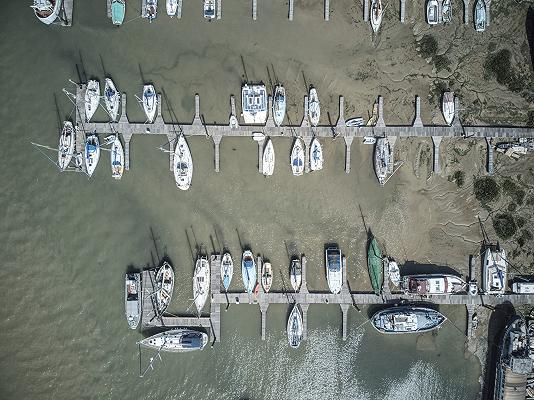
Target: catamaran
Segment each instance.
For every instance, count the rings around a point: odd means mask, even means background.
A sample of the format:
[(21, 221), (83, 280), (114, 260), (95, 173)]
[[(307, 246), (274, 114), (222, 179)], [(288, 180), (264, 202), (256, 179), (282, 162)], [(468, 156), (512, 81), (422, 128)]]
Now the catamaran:
[(112, 177), (115, 179), (120, 180), (123, 174), (124, 168), (124, 152), (123, 147), (118, 135), (117, 134), (111, 146), (111, 153), (110, 151), (111, 157), (111, 165)]
[(299, 290), (302, 283), (302, 268), (300, 259), (298, 257), (294, 257), (291, 262), (290, 271), (290, 279), (291, 285), (294, 291), (296, 292)]
[(232, 280), (233, 274), (233, 261), (231, 256), (230, 253), (226, 252), (223, 256), (221, 262), (221, 277), (225, 291), (228, 291), (230, 285)]
[(177, 11), (178, 5), (178, 0), (167, 0), (166, 3), (166, 9), (168, 16), (172, 17), (171, 18), (175, 16)]
[(387, 176), (390, 171), (391, 165), (391, 150), (389, 142), (387, 137), (382, 137), (377, 139), (375, 146), (374, 162), (375, 172), (380, 185), (384, 185), (387, 179)]
[(155, 117), (157, 106), (157, 98), (154, 86), (151, 84), (144, 85), (142, 97), (143, 107), (149, 123), (153, 122)]
[(482, 280), (482, 288), (485, 294), (504, 294), (506, 289), (507, 269), (507, 262), (506, 253), (504, 249), (501, 250), (497, 249), (492, 250), (489, 246), (486, 250), (483, 263)]
[(342, 277), (342, 257), (340, 249), (337, 247), (328, 247), (325, 252), (325, 259), (327, 280), (329, 288), (332, 294), (336, 294), (340, 293), (343, 284)]
[(112, 121), (116, 121), (117, 119), (119, 108), (120, 99), (120, 95), (117, 90), (111, 78), (106, 78), (105, 81), (104, 97), (106, 108)]
[(56, 20), (59, 15), (61, 8), (63, 0), (34, 0), (32, 8), (33, 8), (36, 17), (42, 22), (47, 25), (51, 24)]
[(453, 121), (455, 115), (455, 111), (454, 92), (448, 90), (443, 93), (442, 104), (442, 113), (445, 120), (448, 125), (451, 125)]
[(274, 122), (277, 126), (281, 126), (283, 122), (285, 116), (286, 108), (286, 101), (285, 88), (281, 85), (277, 84), (275, 88), (273, 99), (273, 116)]
[(122, 25), (125, 15), (125, 10), (126, 6), (125, 4), (125, 0), (112, 0), (111, 3), (111, 16), (113, 25), (118, 26)]
[(203, 14), (205, 19), (211, 20), (215, 18), (216, 16), (215, 0), (204, 0)]
[(257, 279), (256, 265), (253, 254), (250, 250), (244, 250), (242, 257), (242, 278), (245, 290), (248, 294), (252, 293), (256, 285)]
[(475, 5), (475, 15), (474, 19), (475, 24), (475, 28), (477, 32), (481, 32), (485, 31), (487, 22), (486, 8), (484, 0), (477, 0), (476, 4)]
[(310, 165), (310, 170), (313, 171), (321, 170), (323, 167), (323, 156), (322, 147), (318, 139), (315, 137), (311, 140), (310, 149), (309, 159)]
[(156, 304), (157, 314), (160, 315), (166, 310), (171, 301), (173, 292), (175, 277), (174, 271), (172, 267), (166, 260), (158, 270), (156, 274), (155, 280), (156, 296)]
[(193, 173), (193, 162), (191, 153), (184, 136), (180, 135), (177, 140), (176, 147), (175, 147), (173, 163), (174, 175), (177, 187), (181, 190), (188, 190), (191, 185)]
[(128, 324), (131, 329), (136, 329), (141, 319), (142, 300), (141, 285), (141, 278), (140, 273), (130, 273), (125, 275), (125, 312)]
[(320, 105), (316, 89), (312, 86), (309, 91), (308, 106), (308, 114), (310, 122), (312, 126), (317, 126), (319, 122), (320, 118)]
[(452, 20), (452, 7), (451, 0), (443, 0), (442, 7), (442, 18), (444, 23), (450, 23)]
[(200, 315), (203, 308), (205, 304), (209, 294), (210, 280), (210, 268), (208, 260), (206, 256), (201, 256), (197, 258), (195, 268), (193, 280), (193, 296), (198, 315)]
[(430, 331), (435, 329), (442, 325), (446, 319), (441, 313), (432, 309), (422, 307), (408, 306), (396, 306), (379, 311), (372, 316), (371, 320), (372, 324), (379, 332), (389, 334), (416, 333), (421, 333)]
[(142, 17), (148, 19), (151, 24), (152, 20), (156, 18), (157, 14), (157, 6), (158, 0), (143, 0), (142, 11)]
[(372, 236), (368, 249), (368, 255), (367, 259), (368, 265), (368, 271), (372, 287), (376, 295), (380, 295), (382, 290), (383, 280), (383, 262), (381, 251), (375, 238)]
[(270, 262), (264, 262), (262, 266), (261, 279), (262, 286), (265, 292), (267, 293), (269, 292), (272, 285), (273, 277), (272, 271), (272, 267)]
[(265, 124), (267, 116), (267, 94), (265, 86), (264, 84), (252, 85), (244, 84), (242, 88), (242, 109), (244, 121), (247, 124)]
[(97, 109), (100, 102), (100, 83), (96, 80), (88, 80), (85, 95), (85, 107), (86, 119), (88, 123), (95, 113)]
[(288, 341), (291, 348), (298, 348), (300, 344), (302, 339), (303, 329), (303, 320), (301, 312), (298, 304), (295, 304), (288, 319), (287, 328)]
[(290, 161), (293, 175), (298, 176), (302, 175), (304, 171), (304, 158), (305, 156), (302, 141), (298, 136), (295, 140), (292, 150)]
[(72, 159), (74, 152), (75, 136), (72, 122), (68, 121), (64, 121), (64, 124), (61, 136), (60, 137), (58, 149), (58, 166), (61, 171), (65, 170), (69, 165)]
[(263, 153), (262, 162), (262, 171), (263, 175), (267, 176), (271, 176), (274, 172), (275, 162), (275, 156), (274, 147), (270, 138), (267, 138)]
[(179, 328), (160, 333), (147, 338), (140, 341), (139, 344), (159, 351), (170, 352), (184, 352), (196, 350), (202, 350), (208, 342), (208, 334), (185, 328)]
[(370, 21), (372, 28), (375, 34), (379, 29), (382, 21), (383, 15), (383, 11), (384, 11), (381, 0), (372, 0), (371, 7), (370, 17)]
[(100, 154), (100, 145), (98, 137), (94, 134), (90, 134), (92, 135), (87, 136), (85, 143), (85, 150), (84, 152), (85, 156), (85, 160), (86, 172), (89, 177), (91, 177), (95, 170), (99, 160)]
[(427, 21), (429, 25), (434, 25), (438, 24), (439, 20), (439, 8), (438, 1), (436, 0), (428, 0), (427, 3), (426, 11)]
[(465, 281), (455, 275), (443, 274), (419, 274), (417, 275), (406, 275), (402, 277), (401, 284), (401, 289), (407, 294), (413, 294), (421, 296), (436, 295), (446, 295), (464, 292), (467, 286)]

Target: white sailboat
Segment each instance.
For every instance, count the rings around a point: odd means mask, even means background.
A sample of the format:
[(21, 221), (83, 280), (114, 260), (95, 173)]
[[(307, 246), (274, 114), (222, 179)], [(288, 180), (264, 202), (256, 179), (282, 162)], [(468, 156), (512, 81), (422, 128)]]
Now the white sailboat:
[(72, 159), (74, 152), (75, 138), (73, 126), (72, 122), (68, 121), (64, 121), (63, 129), (60, 137), (58, 149), (58, 165), (61, 171), (66, 169), (69, 165)]
[(317, 126), (319, 122), (320, 118), (320, 105), (316, 89), (311, 87), (309, 91), (308, 106), (308, 113), (310, 122), (312, 126)]
[(273, 277), (271, 264), (268, 262), (264, 262), (262, 266), (261, 278), (261, 282), (264, 290), (267, 294), (269, 292), (272, 285)]
[(143, 106), (148, 122), (152, 123), (154, 120), (157, 108), (157, 97), (154, 86), (151, 84), (147, 84), (143, 86), (143, 91), (142, 98)]
[(438, 1), (436, 0), (427, 0), (426, 15), (428, 24), (430, 25), (434, 25), (438, 24), (439, 20), (439, 8)]
[(193, 173), (193, 162), (191, 153), (184, 136), (180, 135), (177, 140), (177, 141), (174, 153), (173, 167), (175, 180), (177, 187), (181, 190), (188, 190), (191, 185)]
[(85, 144), (85, 150), (84, 152), (85, 156), (85, 160), (86, 172), (89, 177), (93, 174), (95, 170), (99, 160), (100, 154), (100, 145), (98, 137), (94, 134), (87, 136)]
[(290, 279), (291, 285), (295, 292), (299, 290), (302, 283), (302, 270), (301, 263), (300, 259), (296, 258), (293, 258), (291, 262), (290, 273)]
[(176, 15), (178, 6), (178, 0), (167, 0), (166, 3), (166, 8), (168, 16), (173, 17)]
[(216, 16), (215, 0), (204, 0), (203, 13), (205, 19), (211, 20), (215, 18)]
[(122, 177), (124, 169), (124, 152), (123, 147), (118, 135), (117, 134), (111, 146), (110, 157), (112, 177), (117, 180), (120, 180)]
[(318, 139), (314, 137), (310, 145), (310, 150), (309, 158), (310, 166), (310, 170), (313, 171), (321, 170), (323, 167), (323, 156), (322, 147)]
[(262, 160), (262, 171), (263, 175), (267, 176), (271, 176), (274, 172), (275, 162), (275, 156), (274, 147), (270, 138), (268, 138), (264, 148)]
[(273, 99), (273, 116), (274, 122), (277, 126), (281, 126), (283, 122), (285, 116), (286, 108), (286, 101), (285, 88), (281, 85), (277, 84), (275, 88)]
[(193, 280), (193, 296), (196, 308), (199, 316), (205, 304), (209, 294), (210, 278), (210, 269), (208, 259), (204, 256), (198, 257), (196, 262)]
[(106, 108), (112, 121), (117, 121), (118, 111), (119, 113), (120, 96), (111, 78), (105, 78), (104, 99)]
[(221, 262), (221, 277), (225, 290), (228, 291), (230, 285), (232, 280), (234, 267), (233, 264), (233, 260), (230, 254), (231, 253), (226, 252), (223, 256)]
[(300, 344), (302, 339), (303, 329), (303, 320), (301, 312), (298, 304), (295, 304), (290, 315), (288, 319), (287, 328), (288, 341), (291, 348), (298, 348)]
[(304, 158), (305, 156), (302, 141), (298, 136), (295, 140), (292, 150), (290, 161), (293, 175), (298, 176), (302, 175), (304, 171)]
[(139, 342), (139, 344), (159, 351), (168, 352), (185, 352), (197, 350), (202, 350), (208, 342), (208, 335), (205, 333), (186, 328), (179, 328), (171, 330), (165, 331), (144, 339)]
[(485, 1), (483, 0), (477, 0), (476, 4), (475, 5), (475, 15), (474, 19), (475, 24), (475, 28), (477, 32), (481, 32), (485, 31), (487, 22), (486, 8)]
[(85, 107), (86, 119), (88, 123), (95, 113), (97, 109), (100, 102), (100, 83), (96, 80), (88, 80), (85, 95)]
[(167, 308), (171, 301), (173, 292), (175, 277), (174, 271), (172, 267), (166, 260), (158, 270), (156, 274), (155, 280), (156, 292), (156, 305), (158, 314), (161, 315)]
[(391, 167), (391, 151), (389, 143), (387, 137), (382, 137), (377, 139), (375, 147), (374, 162), (375, 172), (380, 185), (384, 185)]
[(377, 33), (380, 27), (382, 21), (384, 8), (383, 8), (381, 0), (372, 0), (371, 7), (370, 17), (370, 21), (372, 28), (375, 33)]
[(42, 22), (47, 25), (51, 24), (56, 20), (59, 15), (61, 8), (63, 0), (34, 0), (32, 7), (34, 11), (36, 17)]
[(442, 104), (442, 113), (445, 120), (448, 125), (451, 125), (453, 121), (455, 114), (454, 92), (450, 91), (446, 91), (443, 93)]
[(442, 7), (442, 18), (444, 23), (450, 23), (452, 20), (452, 5), (451, 0), (443, 0)]

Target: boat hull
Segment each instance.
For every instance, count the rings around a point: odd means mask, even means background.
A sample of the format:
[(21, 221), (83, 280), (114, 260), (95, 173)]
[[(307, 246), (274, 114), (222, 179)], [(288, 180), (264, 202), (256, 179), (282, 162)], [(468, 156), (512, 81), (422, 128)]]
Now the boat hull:
[(42, 12), (37, 9), (34, 8), (34, 12), (36, 17), (43, 23), (47, 25), (49, 25), (53, 23), (58, 17), (60, 12), (63, 1), (64, 0), (56, 0), (52, 9), (51, 12)]
[(110, 78), (106, 78), (105, 82), (104, 97), (106, 108), (110, 117), (111, 121), (117, 121), (118, 113), (119, 112), (120, 96), (113, 82)]
[(300, 289), (302, 282), (302, 272), (301, 261), (298, 259), (293, 259), (291, 263), (290, 272), (290, 279), (291, 285), (294, 291), (296, 292)]
[(161, 315), (166, 310), (172, 299), (175, 277), (174, 271), (172, 267), (168, 262), (164, 262), (161, 267), (157, 271), (155, 279), (156, 293), (155, 300), (156, 298), (156, 305), (158, 314)]
[(478, 0), (475, 5), (474, 19), (475, 27), (475, 28), (477, 32), (481, 32), (485, 31), (487, 23), (486, 8), (484, 0)]
[(443, 95), (442, 104), (442, 113), (446, 123), (449, 125), (451, 125), (454, 119), (455, 114), (454, 93), (450, 91), (446, 91)]
[(315, 88), (311, 88), (309, 92), (308, 107), (308, 114), (310, 122), (312, 126), (317, 126), (320, 120), (320, 105), (317, 92)]
[(269, 292), (272, 285), (273, 278), (272, 271), (272, 267), (270, 263), (269, 262), (265, 262), (262, 266), (262, 274), (261, 278), (262, 286), (265, 292), (267, 293)]
[(242, 263), (242, 278), (245, 290), (249, 294), (251, 294), (256, 286), (257, 278), (256, 264), (252, 252), (248, 250), (243, 252)]
[(112, 177), (115, 179), (120, 180), (122, 177), (124, 169), (124, 152), (122, 144), (118, 136), (117, 135), (111, 147), (110, 157)]
[(383, 14), (383, 8), (381, 0), (373, 0), (371, 4), (370, 17), (370, 22), (374, 33), (377, 33), (381, 25)]
[(439, 20), (439, 8), (438, 1), (436, 0), (428, 0), (427, 3), (426, 15), (427, 19), (427, 23), (430, 25), (434, 25), (438, 24)]
[(97, 166), (99, 160), (100, 154), (100, 144), (97, 135), (89, 135), (86, 140), (84, 153), (86, 172), (89, 177), (91, 177), (95, 170)]
[(75, 138), (73, 124), (69, 121), (64, 121), (64, 124), (58, 147), (58, 165), (61, 171), (66, 169), (69, 165), (72, 159), (74, 152)]
[(464, 292), (466, 288), (466, 282), (457, 276), (446, 274), (420, 274), (416, 275), (406, 275), (402, 277), (402, 288), (406, 294), (412, 294), (422, 296), (448, 295), (457, 293)]
[(262, 171), (263, 175), (267, 176), (271, 176), (274, 172), (275, 162), (275, 156), (274, 147), (270, 138), (268, 138), (263, 152), (262, 161)]
[(143, 108), (145, 112), (147, 118), (147, 122), (152, 123), (155, 118), (157, 107), (157, 98), (154, 86), (150, 84), (144, 85), (143, 90), (143, 99), (142, 97), (143, 104)]
[(274, 92), (273, 101), (273, 119), (276, 126), (281, 126), (283, 122), (285, 116), (286, 110), (286, 101), (285, 90), (283, 86), (277, 85)]
[(309, 156), (310, 170), (314, 171), (323, 170), (323, 154), (322, 147), (318, 139), (314, 137), (310, 145), (310, 152)]
[(505, 250), (492, 250), (491, 248), (487, 248), (485, 252), (483, 264), (482, 277), (483, 292), (486, 294), (493, 294), (497, 295), (505, 293), (507, 276), (507, 262)]
[(298, 136), (295, 141), (292, 149), (290, 163), (291, 163), (292, 173), (295, 176), (299, 176), (303, 175), (304, 169), (304, 151), (302, 141)]
[(288, 319), (287, 328), (288, 340), (290, 347), (295, 349), (299, 347), (302, 339), (303, 329), (303, 320), (301, 312), (298, 304), (295, 304), (290, 315)]
[(178, 0), (167, 0), (166, 5), (166, 9), (167, 13), (170, 17), (174, 17), (176, 14), (178, 6)]
[(339, 294), (341, 290), (343, 282), (342, 279), (342, 256), (338, 247), (332, 247), (325, 250), (325, 258), (326, 272), (327, 280), (330, 292), (334, 294)]
[(193, 296), (196, 308), (199, 316), (207, 300), (209, 294), (210, 280), (210, 269), (208, 259), (205, 257), (199, 257), (196, 262), (193, 280)]
[(452, 7), (451, 0), (443, 0), (442, 7), (442, 18), (444, 23), (450, 23), (452, 20)]
[(208, 335), (205, 333), (196, 331), (191, 329), (181, 328), (160, 333), (140, 341), (139, 344), (152, 349), (165, 352), (185, 352), (197, 350), (202, 350), (208, 342)]
[(432, 309), (422, 307), (402, 306), (398, 306), (379, 311), (372, 316), (371, 321), (372, 325), (381, 333), (390, 334), (422, 333), (431, 331), (440, 327), (445, 322), (446, 318), (440, 313)]
[(86, 120), (89, 122), (94, 115), (97, 109), (100, 102), (100, 85), (98, 81), (94, 80), (89, 80), (87, 84), (86, 90), (84, 98), (85, 102), (85, 106)]
[(233, 277), (233, 268), (234, 270), (233, 261), (231, 256), (229, 253), (225, 253), (222, 258), (221, 263), (221, 277), (224, 289), (228, 291), (230, 285)]
[(191, 185), (193, 173), (193, 162), (191, 153), (185, 137), (181, 134), (177, 140), (176, 146), (174, 151), (173, 166), (175, 182), (178, 189), (183, 190), (188, 190)]

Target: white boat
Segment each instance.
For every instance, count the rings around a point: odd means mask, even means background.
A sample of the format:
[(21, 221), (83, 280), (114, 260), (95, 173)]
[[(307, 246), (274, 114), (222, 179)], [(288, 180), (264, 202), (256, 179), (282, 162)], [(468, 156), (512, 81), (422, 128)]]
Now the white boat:
[(438, 24), (439, 20), (439, 5), (437, 0), (427, 0), (426, 13), (427, 21), (429, 25), (434, 25)]
[(442, 110), (443, 116), (447, 124), (450, 125), (452, 124), (455, 114), (454, 92), (450, 91), (446, 91), (443, 93), (442, 104)]
[(118, 111), (119, 113), (120, 96), (111, 78), (105, 78), (104, 99), (106, 108), (112, 121), (117, 121)]
[(476, 31), (481, 32), (485, 31), (487, 22), (486, 8), (484, 0), (477, 0), (475, 7), (474, 19)]
[(382, 21), (383, 15), (383, 11), (384, 11), (381, 0), (372, 0), (370, 14), (370, 21), (372, 28), (375, 33), (379, 30)]
[(401, 284), (401, 288), (405, 294), (412, 294), (420, 296), (439, 295), (448, 295), (463, 292), (466, 290), (467, 283), (457, 276), (448, 274), (419, 274), (417, 275), (406, 275), (402, 277)]
[(342, 277), (342, 257), (340, 249), (337, 247), (328, 247), (325, 252), (325, 257), (326, 273), (328, 285), (331, 293), (336, 294), (340, 293), (343, 284)]
[(188, 190), (191, 185), (193, 173), (193, 162), (191, 153), (184, 136), (180, 135), (177, 140), (176, 147), (175, 147), (173, 163), (175, 181), (178, 188), (182, 190)]
[(211, 20), (215, 18), (216, 16), (216, 9), (215, 0), (204, 0), (203, 14), (205, 19)]
[(442, 7), (442, 18), (444, 23), (450, 23), (452, 20), (452, 5), (451, 0), (443, 0)]
[(255, 288), (257, 281), (257, 276), (256, 265), (253, 254), (250, 250), (244, 250), (242, 258), (242, 278), (245, 290), (249, 294), (251, 294)]
[(125, 275), (125, 312), (128, 324), (131, 329), (136, 329), (140, 321), (141, 317), (142, 304), (141, 281), (140, 273), (131, 273)]
[(321, 170), (323, 167), (323, 156), (322, 147), (318, 139), (315, 136), (310, 144), (310, 150), (309, 158), (310, 166), (310, 170), (313, 171)]
[(209, 294), (210, 280), (210, 268), (208, 260), (205, 256), (198, 257), (196, 262), (193, 280), (193, 296), (198, 315), (200, 315), (203, 308), (205, 304)]
[(447, 318), (437, 311), (425, 307), (409, 306), (395, 306), (377, 312), (372, 316), (371, 321), (372, 325), (381, 333), (390, 334), (421, 333), (431, 331), (440, 327)]
[(167, 0), (166, 3), (166, 9), (167, 13), (171, 18), (175, 16), (177, 11), (178, 5), (178, 0)]
[(308, 114), (310, 122), (312, 126), (317, 126), (319, 122), (320, 118), (320, 105), (316, 89), (311, 87), (309, 91), (308, 106)]
[(36, 17), (42, 22), (47, 25), (51, 24), (56, 20), (59, 15), (61, 8), (63, 0), (34, 0), (32, 8), (33, 8)]
[(347, 127), (357, 127), (364, 126), (364, 123), (363, 118), (359, 117), (355, 117), (345, 121), (346, 128)]
[(156, 274), (155, 280), (156, 296), (155, 295), (156, 301), (157, 314), (160, 315), (166, 310), (171, 301), (173, 292), (175, 277), (174, 271), (172, 267), (166, 260), (158, 270)]
[(186, 328), (179, 328), (176, 329), (165, 331), (144, 339), (139, 342), (139, 344), (153, 349), (158, 351), (171, 352), (184, 352), (196, 350), (202, 350), (208, 342), (208, 335), (205, 333)]
[(374, 145), (376, 142), (376, 138), (372, 136), (365, 136), (363, 139), (363, 144)]
[(72, 159), (74, 153), (75, 137), (73, 126), (72, 122), (68, 121), (64, 121), (63, 129), (60, 137), (58, 149), (58, 166), (61, 171), (65, 170), (69, 165)]
[(221, 277), (225, 290), (228, 291), (230, 285), (232, 280), (233, 274), (233, 261), (231, 256), (230, 253), (226, 252), (223, 256), (221, 262)]
[(262, 162), (262, 171), (263, 175), (267, 176), (271, 176), (274, 172), (275, 162), (275, 156), (274, 147), (270, 138), (267, 138), (263, 153)]
[(85, 160), (86, 172), (89, 177), (93, 174), (95, 170), (99, 160), (100, 154), (100, 146), (98, 137), (94, 134), (87, 136), (85, 143), (85, 152), (84, 150)]
[(302, 140), (297, 137), (292, 148), (291, 157), (290, 161), (293, 175), (298, 176), (302, 175), (304, 171), (304, 159), (305, 155), (303, 147)]
[(244, 84), (242, 88), (242, 111), (245, 124), (265, 124), (267, 116), (267, 107), (268, 105), (266, 88), (264, 84), (252, 85)]
[(299, 305), (295, 303), (288, 319), (287, 328), (287, 332), (289, 345), (293, 348), (298, 348), (300, 344), (302, 339), (303, 329), (303, 320)]
[(496, 249), (487, 248), (484, 256), (482, 276), (482, 289), (485, 294), (505, 294), (507, 275), (507, 264), (506, 253), (504, 249), (500, 250)]
[(158, 0), (143, 0), (141, 17), (148, 19), (151, 24), (152, 20), (156, 18), (157, 14), (157, 10)]
[(111, 146), (110, 157), (112, 176), (115, 179), (120, 180), (123, 174), (124, 170), (124, 152), (123, 147), (118, 135), (117, 134)]
[(273, 116), (274, 122), (277, 126), (281, 126), (283, 122), (285, 116), (286, 108), (286, 101), (285, 88), (281, 85), (276, 85), (273, 98)]
[(383, 261), (388, 263), (387, 269), (388, 271), (389, 278), (391, 282), (395, 287), (399, 286), (401, 277), (400, 276), (400, 270), (398, 264), (394, 261), (389, 261), (386, 257)]
[(380, 185), (384, 185), (391, 167), (391, 151), (389, 143), (387, 137), (382, 137), (377, 139), (375, 147), (374, 161), (375, 173), (380, 184)]
[(264, 290), (267, 294), (269, 292), (272, 285), (273, 277), (271, 264), (268, 262), (264, 262), (262, 266), (261, 278), (261, 282)]
[(100, 102), (100, 86), (98, 81), (94, 80), (88, 80), (85, 95), (85, 106), (86, 120), (89, 122), (95, 113), (97, 109)]
[(157, 97), (154, 86), (151, 84), (147, 84), (143, 86), (143, 91), (142, 98), (143, 106), (148, 122), (153, 123), (157, 109)]
[(302, 283), (302, 270), (301, 263), (300, 259), (296, 258), (293, 258), (291, 262), (290, 273), (290, 279), (291, 285), (295, 292), (299, 290)]

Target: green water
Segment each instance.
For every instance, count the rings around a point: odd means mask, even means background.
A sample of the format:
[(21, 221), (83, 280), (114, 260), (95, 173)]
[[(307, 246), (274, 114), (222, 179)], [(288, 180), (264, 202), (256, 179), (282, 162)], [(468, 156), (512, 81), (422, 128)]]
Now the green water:
[[(76, 1), (74, 27), (67, 29), (38, 23), (25, 1), (8, 2), (1, 13), (1, 88), (7, 100), (0, 109), (2, 123), (0, 217), (1, 294), (0, 399), (140, 398), (167, 399), (473, 399), (478, 395), (478, 362), (464, 358), (463, 333), (465, 309), (449, 306), (441, 309), (451, 320), (436, 334), (400, 337), (381, 336), (366, 323), (366, 311), (350, 310), (348, 340), (341, 341), (341, 312), (337, 306), (312, 306), (309, 311), (309, 339), (296, 351), (289, 349), (285, 332), (287, 307), (272, 305), (267, 314), (267, 341), (260, 341), (260, 314), (257, 306), (239, 305), (222, 312), (221, 342), (199, 353), (165, 356), (145, 378), (140, 380), (137, 344), (143, 333), (128, 330), (123, 311), (124, 271), (154, 265), (164, 253), (171, 259), (176, 271), (177, 282), (170, 311), (186, 312), (191, 299), (192, 249), (199, 245), (209, 252), (226, 246), (237, 256), (244, 245), (270, 259), (275, 269), (274, 290), (282, 287), (281, 271), (287, 271), (288, 253), (305, 253), (308, 258), (308, 289), (326, 290), (322, 259), (323, 243), (337, 242), (347, 256), (352, 290), (369, 290), (365, 258), (365, 232), (359, 208), (378, 236), (400, 235), (402, 214), (396, 207), (406, 188), (398, 176), (385, 188), (378, 188), (371, 167), (369, 146), (353, 144), (352, 172), (344, 174), (344, 143), (340, 140), (324, 142), (325, 171), (294, 179), (283, 161), (289, 158), (290, 140), (274, 139), (278, 162), (274, 177), (265, 180), (257, 171), (257, 144), (251, 139), (223, 139), (221, 146), (221, 173), (213, 171), (213, 144), (202, 137), (188, 139), (196, 166), (192, 189), (184, 193), (176, 190), (166, 155), (156, 150), (166, 139), (145, 136), (132, 139), (131, 168), (119, 183), (111, 180), (106, 152), (91, 181), (80, 174), (59, 172), (28, 144), (30, 140), (56, 146), (58, 119), (68, 118), (72, 108), (60, 88), (72, 88), (67, 79), (78, 79), (75, 65), (82, 62), (88, 76), (104, 77), (103, 68), (129, 96), (140, 92), (143, 78), (165, 91), (179, 119), (192, 120), (194, 93), (201, 95), (201, 110), (207, 121), (227, 122), (230, 94), (238, 94), (243, 73), (241, 56), (245, 62), (249, 79), (268, 81), (267, 67), (273, 66), (290, 94), (290, 118), (301, 119), (301, 99), (305, 91), (302, 74), (318, 87), (324, 108), (337, 117), (337, 96), (343, 92), (349, 100), (359, 96), (334, 56), (346, 52), (340, 43), (351, 32), (350, 15), (338, 14), (338, 23), (309, 25), (322, 20), (321, 1), (299, 3), (299, 18), (289, 25), (284, 3), (261, 4), (260, 17), (271, 21), (267, 24), (251, 22), (249, 1), (225, 2), (223, 20), (209, 24), (202, 20), (200, 6), (184, 0), (184, 20), (168, 20), (161, 0), (159, 17), (153, 25), (137, 19), (116, 30), (106, 18), (104, 1)], [(127, 111), (132, 120), (143, 118), (141, 109), (131, 100)], [(129, 1), (126, 21), (138, 15), (131, 6)], [(240, 277), (237, 273), (231, 289), (240, 290)], [(386, 214), (398, 215), (392, 224), (382, 218)], [(310, 42), (324, 51), (312, 52)], [(150, 353), (143, 353), (145, 366)]]

